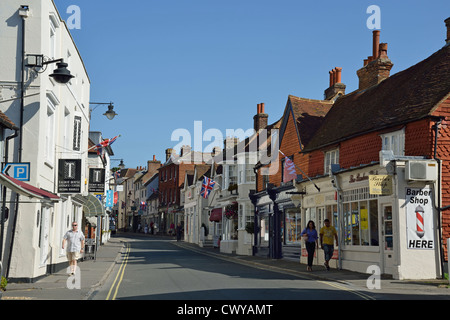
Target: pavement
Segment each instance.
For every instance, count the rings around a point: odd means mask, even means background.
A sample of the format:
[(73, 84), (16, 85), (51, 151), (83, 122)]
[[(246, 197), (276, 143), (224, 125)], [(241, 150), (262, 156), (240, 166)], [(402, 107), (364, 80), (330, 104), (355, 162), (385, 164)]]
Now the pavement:
[(105, 244), (99, 247), (96, 254), (96, 259), (88, 259), (79, 262), (79, 278), (67, 274), (65, 269), (46, 276), (33, 283), (8, 283), (7, 288), (0, 300), (91, 300), (96, 289), (104, 284), (107, 278), (113, 271), (115, 265), (120, 263), (128, 237), (143, 236), (171, 240), (174, 245), (199, 253), (261, 269), (288, 274), (298, 277), (322, 281), (335, 287), (360, 293), (363, 298), (370, 300), (374, 293), (403, 294), (407, 291), (422, 297), (427, 294), (444, 299), (450, 299), (450, 292), (449, 281), (440, 279), (430, 280), (406, 280), (380, 279), (380, 289), (368, 289), (367, 282), (370, 275), (344, 270), (331, 269), (327, 271), (323, 266), (314, 266), (312, 272), (306, 271), (306, 266), (296, 261), (284, 259), (270, 259), (253, 256), (239, 256), (235, 254), (220, 253), (219, 248), (206, 247), (202, 248), (195, 244), (187, 243), (182, 241), (178, 242), (172, 237), (163, 237), (159, 236), (128, 234), (115, 235)]

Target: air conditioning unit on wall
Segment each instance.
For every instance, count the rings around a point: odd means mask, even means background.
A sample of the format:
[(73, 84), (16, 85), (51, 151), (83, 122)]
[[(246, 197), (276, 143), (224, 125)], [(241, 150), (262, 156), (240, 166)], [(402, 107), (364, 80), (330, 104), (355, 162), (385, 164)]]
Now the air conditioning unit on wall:
[(437, 172), (438, 166), (437, 162), (432, 160), (428, 160), (416, 161), (411, 160), (407, 162), (405, 168), (405, 179), (408, 181), (437, 181)]

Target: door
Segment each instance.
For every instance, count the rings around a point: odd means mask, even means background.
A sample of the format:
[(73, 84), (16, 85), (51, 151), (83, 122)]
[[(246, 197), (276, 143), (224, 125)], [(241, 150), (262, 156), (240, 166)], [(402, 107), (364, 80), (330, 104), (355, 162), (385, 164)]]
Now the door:
[(42, 266), (47, 264), (48, 257), (49, 253), (49, 226), (50, 208), (48, 207), (42, 206), (41, 208), (41, 212), (40, 235), (40, 265)]
[(394, 243), (393, 220), (393, 215), (392, 204), (384, 204), (381, 206), (382, 212), (381, 216), (382, 218), (382, 246), (381, 250), (382, 254), (382, 273), (389, 274), (393, 274), (394, 260)]

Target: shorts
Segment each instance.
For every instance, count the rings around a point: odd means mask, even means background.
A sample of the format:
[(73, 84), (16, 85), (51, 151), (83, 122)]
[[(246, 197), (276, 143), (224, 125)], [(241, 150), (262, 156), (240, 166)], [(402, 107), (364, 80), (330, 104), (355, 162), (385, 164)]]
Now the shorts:
[(67, 258), (69, 261), (78, 260), (80, 257), (80, 252), (67, 252), (66, 254)]

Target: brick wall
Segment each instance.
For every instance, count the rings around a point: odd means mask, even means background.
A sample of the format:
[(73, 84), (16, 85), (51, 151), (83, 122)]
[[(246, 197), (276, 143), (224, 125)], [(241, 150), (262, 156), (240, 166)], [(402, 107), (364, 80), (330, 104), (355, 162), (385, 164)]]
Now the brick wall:
[[(306, 173), (308, 168), (308, 155), (301, 154), (299, 153), (301, 150), (297, 134), (296, 125), (292, 116), (292, 113), (290, 113), (285, 130), (281, 143), (279, 147), (280, 151), (284, 153), (287, 157), (292, 157), (294, 164)], [(280, 186), (282, 181), (282, 161), (285, 157), (279, 153), (277, 161), (278, 161), (278, 170), (274, 172), (269, 177), (269, 183), (273, 184), (276, 186)], [(263, 177), (258, 173), (258, 191), (263, 190)], [(301, 173), (297, 168), (297, 174), (301, 174)]]
[[(441, 207), (450, 206), (450, 119), (450, 96), (437, 109), (432, 115), (446, 117), (441, 126), (439, 131), (437, 153), (437, 158), (442, 159), (442, 189), (442, 200)], [(450, 238), (450, 210), (442, 211), (442, 235), (444, 246), (445, 259), (448, 261), (447, 252), (447, 246), (446, 239)], [(432, 143), (432, 152), (434, 152), (434, 137), (430, 139)], [(430, 124), (430, 132), (431, 128), (432, 124)]]

